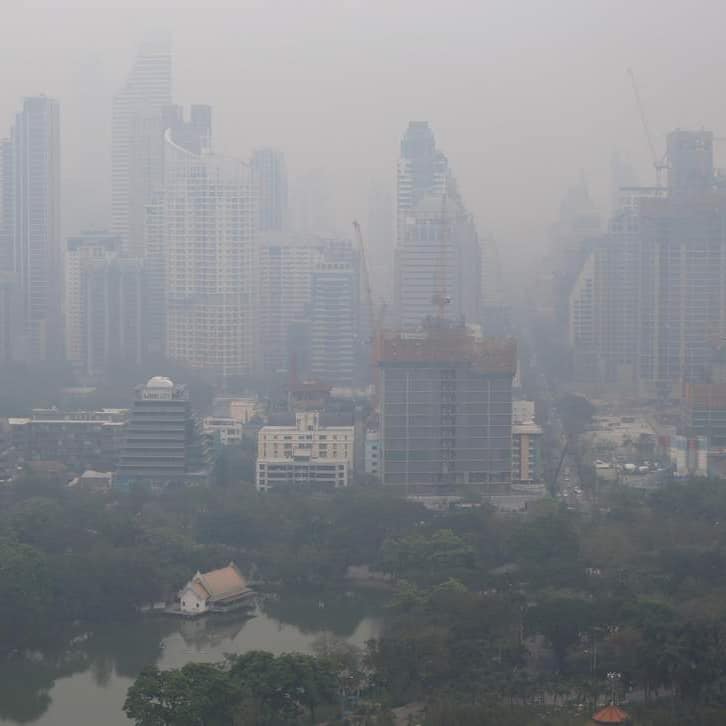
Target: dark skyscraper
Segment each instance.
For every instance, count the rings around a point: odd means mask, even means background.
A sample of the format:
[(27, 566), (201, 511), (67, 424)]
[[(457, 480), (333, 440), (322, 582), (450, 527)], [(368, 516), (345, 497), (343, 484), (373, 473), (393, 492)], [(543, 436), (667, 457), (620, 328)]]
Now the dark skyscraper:
[(312, 376), (318, 380), (332, 385), (351, 386), (355, 383), (357, 344), (358, 340), (359, 278), (357, 255), (348, 242), (328, 242), (320, 251), (319, 256), (313, 268), (312, 277), (310, 310), (311, 330), (310, 335)]
[(60, 229), (60, 153), (59, 106), (56, 100), (41, 96), (25, 99), (22, 111), (17, 114), (10, 142), (4, 142), (0, 150), (0, 163), (2, 167), (2, 226), (0, 240), (3, 248), (1, 264), (13, 276), (17, 302), (12, 334), (14, 357), (33, 362), (62, 358), (63, 350), (62, 313), (62, 275)]

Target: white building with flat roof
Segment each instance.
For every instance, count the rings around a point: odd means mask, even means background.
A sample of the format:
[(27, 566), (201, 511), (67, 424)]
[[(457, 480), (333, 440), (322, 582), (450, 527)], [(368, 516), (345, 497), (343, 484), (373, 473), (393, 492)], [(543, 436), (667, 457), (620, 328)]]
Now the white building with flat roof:
[(354, 425), (325, 425), (325, 415), (317, 412), (302, 412), (295, 415), (294, 423), (287, 425), (268, 425), (259, 430), (258, 437), (258, 453), (256, 483), (258, 491), (266, 491), (277, 486), (326, 485), (332, 487), (346, 487), (350, 483), (353, 471), (354, 445)]

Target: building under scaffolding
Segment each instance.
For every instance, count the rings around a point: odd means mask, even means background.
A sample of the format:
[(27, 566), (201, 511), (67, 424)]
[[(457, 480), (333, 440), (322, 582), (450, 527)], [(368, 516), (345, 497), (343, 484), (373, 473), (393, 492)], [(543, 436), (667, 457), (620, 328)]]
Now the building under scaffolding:
[(511, 482), (511, 446), (512, 382), (516, 367), (516, 343), (509, 338), (482, 338), (471, 333), (466, 327), (448, 325), (439, 321), (420, 332), (391, 335), (384, 339), (380, 364), (382, 372), (381, 429), (382, 453), (382, 478), (385, 485), (406, 487), (410, 493), (431, 491), (441, 493), (469, 485), (483, 487)]

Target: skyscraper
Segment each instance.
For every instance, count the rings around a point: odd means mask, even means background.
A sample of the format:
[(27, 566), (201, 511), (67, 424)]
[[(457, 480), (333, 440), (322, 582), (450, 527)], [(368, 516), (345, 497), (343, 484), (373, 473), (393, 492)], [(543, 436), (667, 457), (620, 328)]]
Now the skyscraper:
[(4, 248), (3, 261), (14, 277), (18, 297), (16, 329), (13, 333), (15, 356), (33, 362), (62, 358), (63, 351), (62, 312), (62, 259), (60, 233), (60, 125), (58, 101), (43, 96), (25, 98), (22, 111), (17, 115), (10, 142), (2, 145), (2, 203), (3, 229), (0, 236)]
[(13, 145), (8, 139), (0, 140), (0, 364), (10, 361), (16, 352), (14, 348), (14, 339), (19, 321), (18, 309), (17, 278), (15, 271), (14, 239), (15, 189), (14, 176)]
[(284, 230), (287, 224), (288, 214), (288, 182), (286, 165), (284, 155), (281, 151), (269, 148), (261, 148), (254, 151), (251, 162), (258, 190), (258, 227), (261, 232)]
[(112, 124), (112, 231), (121, 236), (125, 251), (134, 256), (144, 255), (145, 205), (149, 203), (153, 193), (161, 183), (163, 139), (162, 109), (172, 103), (172, 59), (169, 41), (165, 38), (153, 38), (142, 44), (125, 84), (113, 99)]
[[(308, 319), (311, 296), (313, 267), (319, 253), (312, 241), (292, 239), (288, 234), (282, 236), (261, 232), (257, 252), (257, 316), (258, 322), (260, 370), (264, 373), (288, 369), (290, 362), (288, 358), (288, 340), (292, 325)], [(303, 361), (296, 361), (300, 366)]]
[(420, 327), (427, 318), (441, 317), (450, 321), (478, 323), (480, 315), (481, 264), (479, 243), (475, 227), (459, 198), (454, 196), (429, 194), (419, 200), (414, 208), (406, 211), (399, 225), (399, 235), (396, 253), (396, 298), (398, 318), (401, 327), (410, 329)]
[(142, 260), (121, 257), (121, 240), (117, 235), (101, 232), (89, 232), (68, 239), (66, 254), (66, 357), (81, 371), (92, 376), (103, 375), (118, 366), (141, 363), (146, 352), (145, 299), (144, 271)]
[[(206, 105), (192, 105), (187, 119), (181, 106), (169, 105), (162, 108), (162, 125), (172, 143), (163, 145), (161, 152), (163, 162), (162, 177), (145, 210), (145, 236), (144, 265), (146, 310), (145, 315), (145, 338), (149, 351), (155, 354), (163, 354), (165, 350), (166, 326), (166, 249), (164, 223), (167, 216), (164, 206), (165, 195), (164, 186), (164, 176), (168, 161), (173, 162), (177, 149), (181, 148), (197, 156), (210, 153), (212, 139), (212, 109)], [(166, 152), (171, 152), (171, 159), (166, 159)]]
[(438, 317), (458, 322), (463, 319), (478, 324), (480, 315), (481, 260), (478, 236), (472, 219), (466, 209), (445, 157), (436, 147), (433, 135), (427, 122), (411, 122), (402, 140), (398, 167), (397, 238), (395, 261), (395, 304), (399, 325), (410, 329), (420, 327), (427, 318)]
[(171, 131), (166, 131), (164, 157), (165, 162), (164, 183), (155, 214), (158, 238), (154, 243), (162, 252), (164, 263), (164, 292), (166, 312), (166, 356), (183, 364), (222, 377), (245, 374), (253, 370), (255, 358), (255, 282), (253, 272), (253, 242), (257, 211), (253, 180), (249, 165), (205, 151), (197, 155), (172, 141)]
[(349, 242), (331, 242), (321, 248), (313, 269), (310, 312), (311, 371), (314, 378), (331, 385), (352, 386), (356, 381), (356, 366), (358, 350), (359, 272), (357, 258)]

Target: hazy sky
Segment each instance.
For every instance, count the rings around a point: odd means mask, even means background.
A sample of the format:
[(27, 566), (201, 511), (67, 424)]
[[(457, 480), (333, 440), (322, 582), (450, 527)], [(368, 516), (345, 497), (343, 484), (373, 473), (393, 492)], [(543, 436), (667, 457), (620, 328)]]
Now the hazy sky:
[(583, 170), (604, 212), (609, 201), (609, 157), (616, 148), (636, 165), (642, 181), (651, 183), (653, 173), (625, 68), (635, 68), (654, 135), (661, 149), (666, 131), (673, 127), (709, 127), (726, 136), (726, 41), (726, 3), (721, 0), (513, 0), (497, 2), (482, 0), (245, 0), (202, 8), (200, 2), (168, 1), (151, 8), (140, 2), (117, 3), (101, 0), (70, 6), (60, 0), (22, 3), (0, 0), (0, 135), (5, 135), (22, 96), (45, 92), (62, 100), (67, 226), (104, 220), (108, 209), (106, 169), (111, 94), (124, 80), (139, 40), (152, 27), (166, 27), (173, 33), (176, 101), (208, 103), (214, 107), (216, 150), (244, 157), (257, 145), (276, 145), (286, 151), (293, 175), (322, 168), (331, 180), (339, 223), (345, 232), (353, 215), (365, 219), (368, 187), (372, 179), (393, 185), (399, 138), (409, 119), (428, 119), (459, 180), (464, 196), (482, 227), (495, 231), (504, 255), (541, 247), (563, 192)]

